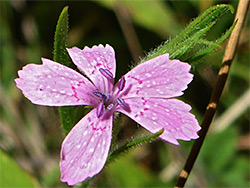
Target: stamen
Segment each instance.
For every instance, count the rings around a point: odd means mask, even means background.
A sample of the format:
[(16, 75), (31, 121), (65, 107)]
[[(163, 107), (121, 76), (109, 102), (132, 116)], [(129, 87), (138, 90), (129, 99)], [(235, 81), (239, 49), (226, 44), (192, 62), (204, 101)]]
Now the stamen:
[(104, 109), (104, 101), (102, 101), (97, 107), (97, 115), (98, 119), (103, 113)]
[(110, 99), (110, 94), (108, 93), (104, 94), (103, 93), (103, 97), (106, 102)]
[(123, 99), (119, 97), (117, 99), (117, 103), (122, 107), (126, 106), (125, 105), (125, 103)]
[(100, 98), (103, 98), (104, 96), (105, 95), (97, 90), (96, 90), (92, 93), (95, 95)]
[(126, 80), (125, 82), (125, 78), (123, 75), (118, 83), (118, 87), (119, 91), (122, 91), (124, 88), (125, 84)]
[(111, 111), (114, 106), (114, 104), (112, 103), (107, 106), (107, 110)]
[(113, 79), (113, 74), (107, 69), (100, 68), (99, 70), (103, 76), (107, 78), (108, 79)]

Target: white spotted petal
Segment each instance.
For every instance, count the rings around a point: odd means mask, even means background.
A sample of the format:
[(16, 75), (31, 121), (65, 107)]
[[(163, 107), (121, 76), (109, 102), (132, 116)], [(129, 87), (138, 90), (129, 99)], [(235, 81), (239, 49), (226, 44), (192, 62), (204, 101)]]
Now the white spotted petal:
[(84, 105), (97, 106), (98, 100), (93, 96), (93, 92), (96, 88), (89, 80), (82, 75), (72, 69), (60, 64), (44, 58), (42, 58), (43, 65), (29, 64), (21, 69), (23, 70), (18, 71), (19, 78), (15, 79), (16, 84), (18, 88), (22, 90), (23, 94), (34, 104), (51, 106), (61, 106), (80, 105)]
[(183, 93), (182, 91), (186, 89), (188, 84), (192, 81), (193, 75), (189, 72), (191, 67), (189, 64), (181, 62), (178, 60), (169, 60), (169, 54), (164, 54), (149, 60), (145, 62), (140, 64), (134, 68), (125, 75), (126, 84), (123, 92), (124, 94), (123, 98), (140, 97), (156, 97), (167, 98), (176, 97), (182, 95)]
[(109, 92), (113, 89), (113, 82), (111, 85), (109, 80), (108, 80), (101, 74), (100, 69), (106, 69), (110, 72), (112, 73), (114, 79), (115, 75), (116, 67), (115, 54), (114, 50), (111, 46), (107, 45), (104, 48), (103, 44), (98, 46), (93, 46), (92, 48), (86, 47), (82, 50), (76, 47), (71, 48), (67, 49), (70, 56), (73, 62), (78, 68), (81, 71), (90, 79), (99, 90), (100, 91), (104, 93)]
[(198, 138), (197, 131), (199, 131), (200, 127), (194, 115), (190, 113), (191, 107), (187, 104), (179, 100), (175, 99), (166, 99), (142, 97), (140, 98), (130, 98), (124, 100), (128, 107), (127, 109), (120, 108), (116, 111), (123, 113), (154, 134), (164, 128), (164, 131), (160, 138), (173, 144), (178, 145), (177, 139), (186, 140), (194, 139)]
[(101, 171), (107, 159), (110, 146), (111, 142), (112, 126), (113, 116), (109, 111), (105, 111), (103, 115), (99, 118), (97, 118), (96, 113), (97, 108), (95, 108), (86, 115), (83, 119), (79, 121), (69, 133), (64, 140), (62, 144), (61, 151), (61, 159), (60, 163), (61, 175), (61, 181), (66, 182), (70, 185), (73, 185), (82, 181), (89, 177), (93, 176)]

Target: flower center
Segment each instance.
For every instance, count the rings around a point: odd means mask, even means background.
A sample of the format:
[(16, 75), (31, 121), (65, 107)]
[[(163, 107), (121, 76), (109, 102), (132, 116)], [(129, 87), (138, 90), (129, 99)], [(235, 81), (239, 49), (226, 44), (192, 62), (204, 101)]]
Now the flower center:
[[(99, 118), (103, 113), (105, 109), (106, 109), (113, 112), (117, 106), (124, 107), (125, 107), (125, 103), (123, 99), (121, 97), (117, 97), (119, 93), (119, 92), (123, 90), (125, 86), (125, 79), (123, 75), (117, 84), (118, 90), (118, 91), (116, 94), (111, 96), (110, 93), (103, 93), (98, 90), (93, 91), (93, 94), (98, 97), (101, 102), (98, 104), (97, 109), (97, 117)], [(100, 68), (99, 70), (104, 77), (108, 79), (114, 78), (111, 72), (109, 70)]]
[(115, 107), (119, 106), (124, 107), (125, 105), (125, 103), (123, 99), (119, 97), (117, 98), (113, 96), (111, 97), (109, 93), (101, 93), (100, 91), (96, 90), (92, 93), (99, 98), (101, 102), (99, 104), (97, 107), (97, 117), (99, 117), (104, 113), (102, 112), (106, 109), (110, 111), (112, 111), (116, 108)]

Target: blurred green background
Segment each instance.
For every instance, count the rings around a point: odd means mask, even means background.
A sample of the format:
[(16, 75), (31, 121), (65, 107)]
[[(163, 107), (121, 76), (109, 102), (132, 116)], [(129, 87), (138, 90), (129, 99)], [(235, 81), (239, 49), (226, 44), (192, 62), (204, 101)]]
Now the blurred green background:
[[(60, 182), (59, 159), (60, 145), (63, 139), (57, 108), (33, 105), (22, 95), (21, 91), (17, 89), (13, 80), (17, 77), (17, 71), (29, 63), (41, 64), (40, 57), (52, 58), (55, 26), (60, 13), (64, 6), (69, 5), (69, 21), (70, 25), (68, 47), (76, 46), (81, 48), (98, 44), (109, 44), (113, 46), (116, 52), (117, 68), (117, 78), (127, 72), (132, 62), (137, 62), (139, 57), (179, 33), (190, 21), (210, 6), (220, 3), (229, 3), (233, 5), (236, 11), (238, 1), (197, 1), (188, 0), (184, 1), (0, 1), (0, 18), (1, 48), (0, 60), (1, 66), (0, 105), (1, 111), (0, 128), (0, 144), (1, 150), (0, 157), (0, 187), (67, 187), (67, 185)], [(230, 75), (215, 118), (195, 166), (186, 187), (250, 187), (249, 155), (250, 149), (249, 118), (250, 93), (249, 84), (250, 80), (249, 63), (249, 19), (248, 19), (242, 32), (236, 57), (231, 69)], [(186, 142), (180, 141), (181, 145), (175, 146), (158, 140), (152, 143), (146, 144), (131, 151), (106, 167), (94, 180), (90, 187), (173, 187), (186, 159), (193, 142)], [(223, 55), (226, 42), (220, 48), (193, 65), (192, 71), (195, 77), (182, 99), (187, 102), (193, 107), (192, 111), (197, 117), (201, 121), (209, 99)], [(142, 128), (126, 118), (118, 138), (122, 144), (133, 136), (135, 137), (148, 133)], [(235, 16), (228, 12), (219, 21), (206, 36), (210, 40), (216, 39), (232, 25)]]

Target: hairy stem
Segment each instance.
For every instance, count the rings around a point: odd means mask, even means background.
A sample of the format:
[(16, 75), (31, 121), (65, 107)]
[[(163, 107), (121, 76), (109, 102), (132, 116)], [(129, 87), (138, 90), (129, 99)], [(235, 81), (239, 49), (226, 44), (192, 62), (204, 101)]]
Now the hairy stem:
[(184, 187), (187, 180), (191, 171), (195, 161), (198, 155), (206, 135), (210, 125), (212, 121), (221, 95), (227, 79), (231, 64), (235, 55), (236, 50), (241, 30), (243, 26), (244, 21), (246, 17), (249, 1), (247, 0), (240, 0), (239, 2), (235, 20), (237, 23), (230, 36), (227, 46), (225, 50), (225, 54), (223, 59), (221, 68), (220, 68), (215, 86), (213, 90), (211, 98), (206, 110), (203, 121), (201, 125), (202, 129), (199, 133), (200, 138), (196, 140), (192, 148), (185, 165), (178, 178), (175, 188)]

